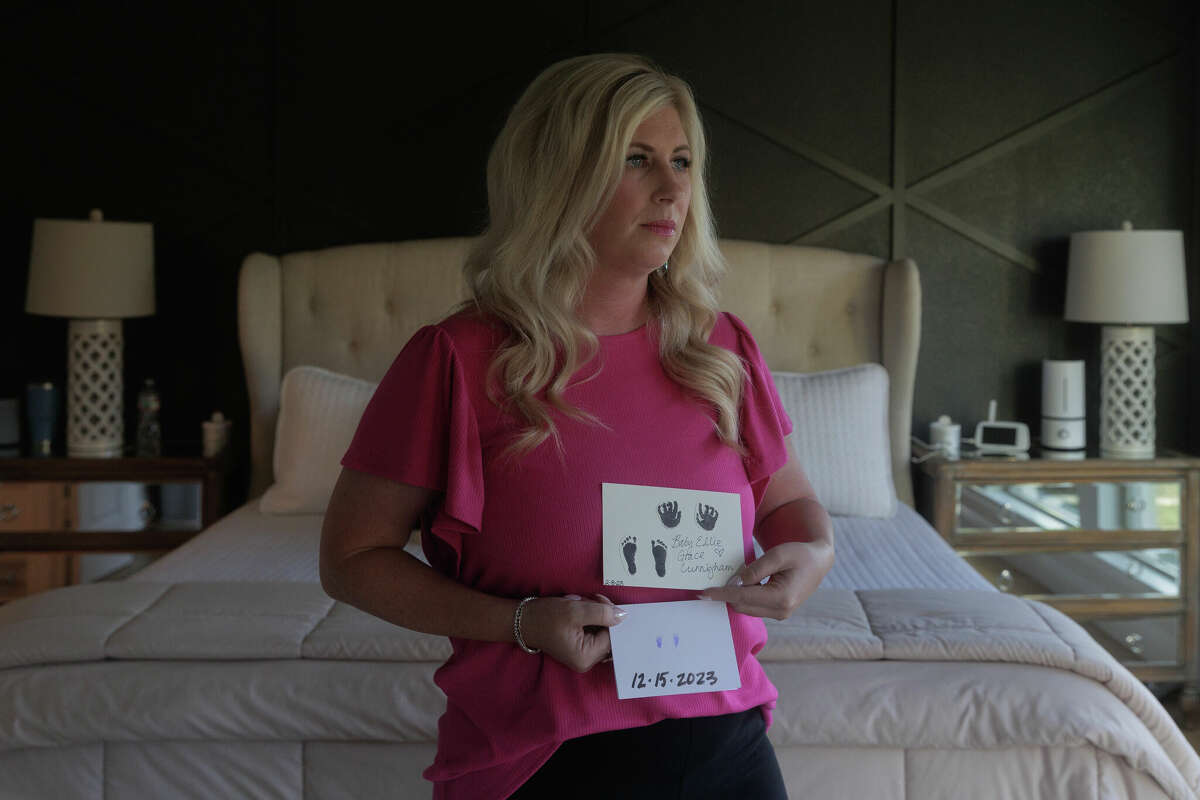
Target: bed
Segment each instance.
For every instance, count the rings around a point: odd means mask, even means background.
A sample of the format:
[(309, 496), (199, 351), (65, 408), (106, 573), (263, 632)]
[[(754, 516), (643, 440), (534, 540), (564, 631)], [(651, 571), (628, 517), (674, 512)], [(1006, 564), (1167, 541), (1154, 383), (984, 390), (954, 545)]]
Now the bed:
[[(239, 289), (239, 333), (251, 403), (252, 499), (197, 537), (126, 580), (69, 587), (0, 606), (0, 797), (116, 799), (149, 797), (420, 798), (432, 793), (419, 774), (432, 760), (442, 699), (431, 675), (450, 650), (446, 640), (397, 628), (328, 598), (318, 584), (316, 544), (344, 429), (404, 341), (421, 325), (439, 319), (462, 293), (458, 269), (470, 240), (459, 238), (355, 246), (245, 259)], [(1194, 798), (1200, 795), (1200, 760), (1156, 699), (1073, 621), (1044, 605), (998, 592), (966, 565), (913, 509), (909, 466), (910, 416), (920, 329), (920, 288), (916, 264), (830, 250), (727, 240), (720, 243), (733, 268), (723, 288), (724, 304), (753, 330), (797, 425), (797, 451), (834, 516), (837, 562), (817, 593), (786, 622), (767, 621), (771, 640), (760, 657), (780, 692), (771, 736), (792, 797)]]

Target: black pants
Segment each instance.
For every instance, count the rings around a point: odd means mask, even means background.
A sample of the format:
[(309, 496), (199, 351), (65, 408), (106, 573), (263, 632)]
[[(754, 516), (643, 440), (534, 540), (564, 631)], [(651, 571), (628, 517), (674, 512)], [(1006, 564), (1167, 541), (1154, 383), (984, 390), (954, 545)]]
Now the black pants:
[(787, 796), (774, 751), (765, 734), (765, 726), (760, 709), (754, 707), (744, 712), (720, 716), (665, 720), (649, 726), (590, 735), (566, 741), (536, 774), (510, 796), (510, 800), (617, 798), (624, 800), (694, 800), (736, 798), (759, 800), (786, 800)]

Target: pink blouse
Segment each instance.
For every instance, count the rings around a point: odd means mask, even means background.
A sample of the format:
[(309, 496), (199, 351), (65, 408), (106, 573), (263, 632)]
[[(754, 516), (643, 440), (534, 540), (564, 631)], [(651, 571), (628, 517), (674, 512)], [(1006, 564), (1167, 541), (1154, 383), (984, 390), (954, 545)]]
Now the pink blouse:
[[(370, 401), (342, 464), (348, 468), (443, 492), (435, 512), (423, 522), (423, 546), (433, 568), (483, 592), (509, 597), (605, 594), (617, 604), (695, 599), (693, 591), (603, 586), (601, 560), (601, 484), (607, 482), (740, 493), (746, 560), (751, 560), (755, 510), (771, 474), (786, 463), (785, 435), (792, 429), (756, 344), (741, 320), (722, 313), (709, 340), (741, 356), (748, 374), (740, 416), (745, 458), (720, 442), (710, 412), (667, 377), (659, 361), (653, 323), (626, 334), (602, 337), (599, 355), (574, 376), (566, 400), (596, 416), (604, 426), (577, 421), (553, 412), (565, 450), (560, 454), (551, 438), (521, 458), (501, 457), (518, 426), (488, 398), (485, 382), (493, 353), (505, 338), (500, 328), (466, 312), (419, 330), (396, 358)], [(527, 655), (515, 645), (451, 638), (453, 654), (434, 676), (448, 700), (439, 724), (437, 757), (423, 775), (435, 783), (435, 798), (506, 798), (542, 765), (564, 740), (592, 733), (651, 724), (663, 719), (728, 714), (761, 705), (768, 722), (778, 694), (755, 657), (767, 639), (762, 619), (729, 612), (741, 683), (738, 690), (618, 700), (611, 662), (580, 675), (545, 655)]]

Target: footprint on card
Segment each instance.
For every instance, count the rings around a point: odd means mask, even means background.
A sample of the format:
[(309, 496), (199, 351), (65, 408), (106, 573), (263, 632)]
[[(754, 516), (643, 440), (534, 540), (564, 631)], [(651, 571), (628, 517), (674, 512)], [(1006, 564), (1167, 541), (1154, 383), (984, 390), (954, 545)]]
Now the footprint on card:
[(621, 541), (621, 551), (627, 563), (627, 567), (630, 575), (636, 574), (636, 566), (634, 558), (637, 550), (636, 537), (628, 536)]
[(661, 540), (656, 539), (652, 541), (652, 551), (656, 572), (659, 577), (664, 577), (666, 570), (666, 561), (667, 549), (665, 543)]
[(663, 648), (662, 647), (662, 638), (663, 637), (660, 636), (656, 637), (656, 644), (659, 649)]

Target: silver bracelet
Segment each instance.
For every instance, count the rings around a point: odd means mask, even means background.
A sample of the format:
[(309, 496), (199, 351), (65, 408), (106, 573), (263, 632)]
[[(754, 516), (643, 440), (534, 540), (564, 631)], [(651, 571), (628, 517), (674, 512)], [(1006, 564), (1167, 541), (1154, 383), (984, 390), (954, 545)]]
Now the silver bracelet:
[(521, 631), (521, 622), (525, 605), (531, 601), (537, 599), (537, 596), (529, 596), (521, 600), (518, 605), (514, 614), (513, 627), (514, 637), (516, 642), (525, 653), (534, 654), (539, 654), (541, 650), (528, 647), (523, 638)]

